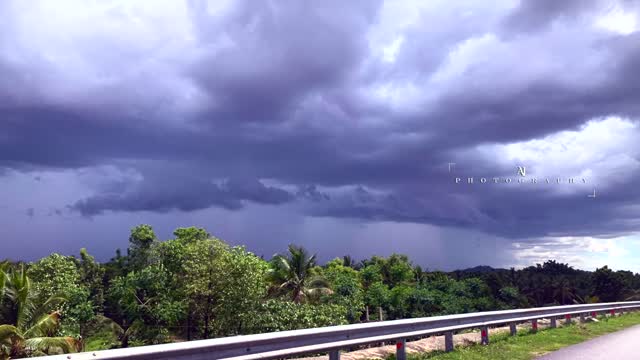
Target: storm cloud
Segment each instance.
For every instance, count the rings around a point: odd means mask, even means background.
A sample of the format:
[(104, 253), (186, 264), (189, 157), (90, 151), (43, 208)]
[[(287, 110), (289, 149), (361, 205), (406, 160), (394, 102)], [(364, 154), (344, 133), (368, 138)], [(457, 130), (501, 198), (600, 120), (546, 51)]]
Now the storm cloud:
[[(117, 214), (155, 214), (172, 223), (175, 214), (214, 209), (251, 214), (255, 205), (304, 217), (382, 224), (417, 224), (473, 232), (510, 244), (548, 244), (552, 237), (614, 238), (636, 233), (640, 225), (640, 163), (640, 84), (640, 8), (634, 1), (496, 1), (489, 7), (472, 1), (327, 1), (306, 3), (275, 1), (98, 2), (69, 1), (24, 3), (10, 0), (0, 6), (0, 178), (8, 173), (33, 174), (45, 188), (48, 180), (65, 174), (83, 185), (66, 191), (64, 203), (36, 199), (24, 192), (28, 217), (37, 219), (40, 209), (73, 222)], [(587, 179), (585, 184), (480, 184), (480, 178), (517, 178), (516, 166), (527, 166), (530, 177)], [(237, 240), (261, 248), (256, 240)], [(326, 249), (326, 254), (341, 255), (343, 251)], [(596, 189), (598, 197), (588, 197)]]

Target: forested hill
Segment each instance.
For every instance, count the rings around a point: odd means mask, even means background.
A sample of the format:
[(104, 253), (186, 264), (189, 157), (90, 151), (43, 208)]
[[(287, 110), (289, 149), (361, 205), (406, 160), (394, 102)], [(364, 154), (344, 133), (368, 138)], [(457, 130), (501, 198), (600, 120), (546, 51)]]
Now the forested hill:
[(470, 268), (459, 270), (453, 271), (456, 273), (465, 273), (478, 274), (482, 274), (496, 271), (497, 270), (505, 270), (503, 269), (497, 269), (490, 266), (482, 265), (478, 266), (477, 266)]
[(7, 261), (0, 264), (0, 358), (130, 346), (370, 321), (503, 309), (552, 305), (640, 299), (640, 275), (627, 271), (612, 271), (606, 266), (593, 272), (578, 270), (568, 265), (551, 260), (522, 269), (496, 269), (484, 266), (450, 272), (424, 271), (405, 255), (395, 254), (388, 257), (374, 257), (357, 261), (347, 255), (319, 265), (314, 255), (293, 244), (267, 261), (240, 247), (233, 247), (207, 233), (204, 229), (191, 227), (175, 229), (173, 240), (159, 241), (150, 225), (141, 225), (132, 229), (125, 255), (119, 249), (109, 262), (99, 263), (82, 248), (77, 256), (51, 255), (32, 263), (14, 263)]

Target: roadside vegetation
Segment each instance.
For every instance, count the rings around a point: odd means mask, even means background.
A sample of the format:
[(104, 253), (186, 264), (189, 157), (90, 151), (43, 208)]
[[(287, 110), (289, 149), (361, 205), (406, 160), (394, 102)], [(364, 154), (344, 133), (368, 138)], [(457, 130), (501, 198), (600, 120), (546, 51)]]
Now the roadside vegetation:
[[(479, 344), (466, 347), (457, 347), (453, 352), (445, 353), (440, 351), (420, 354), (408, 354), (408, 360), (483, 360), (487, 359), (504, 360), (526, 360), (533, 359), (544, 354), (600, 336), (640, 324), (640, 313), (634, 312), (611, 318), (601, 317), (599, 322), (593, 322), (581, 324), (575, 324), (558, 328), (541, 330), (534, 334), (528, 331), (519, 333), (514, 338), (506, 333), (501, 333), (490, 337), (490, 345), (484, 346)], [(392, 355), (388, 360), (396, 359)]]
[(243, 247), (231, 246), (200, 228), (177, 228), (172, 239), (159, 241), (150, 225), (140, 225), (131, 230), (128, 248), (124, 254), (119, 249), (110, 261), (101, 264), (83, 248), (76, 257), (54, 254), (30, 263), (3, 261), (0, 265), (0, 359), (49, 354), (105, 349), (352, 323), (526, 307), (640, 299), (640, 275), (627, 271), (613, 271), (606, 266), (591, 272), (574, 269), (568, 265), (552, 261), (518, 270), (481, 267), (445, 273), (423, 269), (412, 263), (407, 256), (398, 254), (355, 261), (349, 255), (321, 264), (306, 249), (293, 245), (268, 259), (255, 255)]

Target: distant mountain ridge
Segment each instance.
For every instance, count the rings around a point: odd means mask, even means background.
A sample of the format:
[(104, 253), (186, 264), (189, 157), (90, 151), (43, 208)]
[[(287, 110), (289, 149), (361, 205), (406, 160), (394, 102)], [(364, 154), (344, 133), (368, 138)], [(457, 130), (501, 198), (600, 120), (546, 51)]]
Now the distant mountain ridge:
[(498, 268), (494, 268), (490, 266), (482, 265), (478, 265), (480, 266), (470, 267), (472, 268), (459, 269), (452, 272), (473, 273), (488, 273), (497, 271), (501, 270), (505, 270), (507, 269)]

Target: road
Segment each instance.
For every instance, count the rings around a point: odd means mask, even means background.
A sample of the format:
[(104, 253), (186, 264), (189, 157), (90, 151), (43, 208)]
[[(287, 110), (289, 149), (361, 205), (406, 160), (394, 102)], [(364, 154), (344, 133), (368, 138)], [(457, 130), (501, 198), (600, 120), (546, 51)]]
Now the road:
[(564, 348), (536, 359), (540, 360), (613, 360), (640, 359), (640, 324), (633, 327), (620, 331), (602, 336), (582, 343)]

